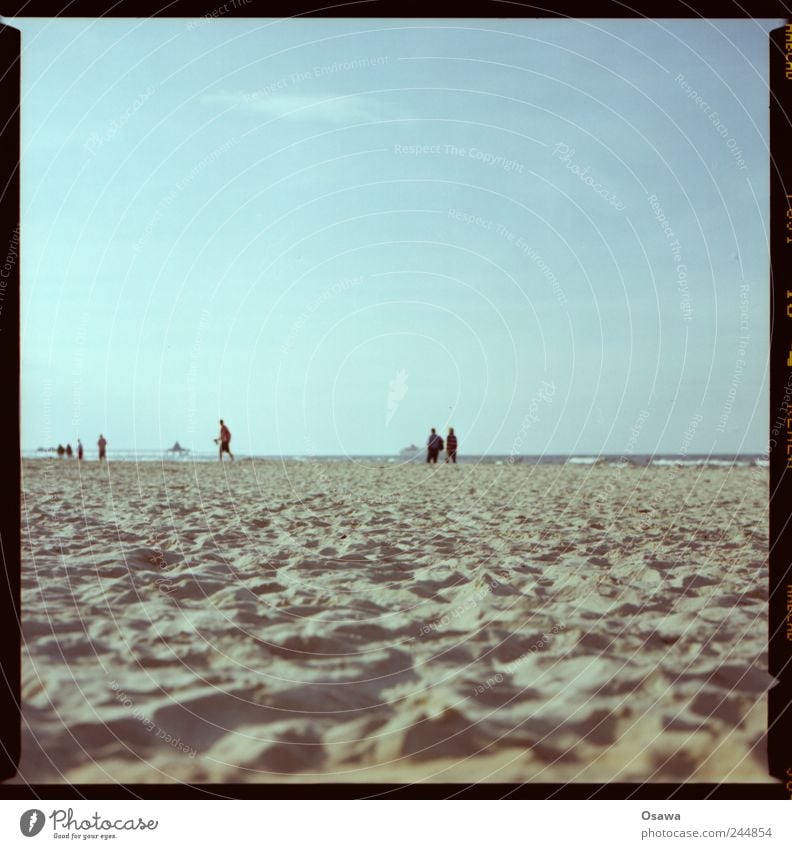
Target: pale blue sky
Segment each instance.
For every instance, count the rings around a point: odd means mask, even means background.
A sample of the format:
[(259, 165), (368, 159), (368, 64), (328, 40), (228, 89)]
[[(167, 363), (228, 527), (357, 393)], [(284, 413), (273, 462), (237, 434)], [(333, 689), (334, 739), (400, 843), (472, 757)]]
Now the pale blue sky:
[[(410, 442), (423, 442), (430, 426), (457, 426), (463, 452), (540, 453), (760, 452), (767, 442), (767, 36), (773, 21), (244, 21), (23, 21), (23, 164), (22, 438), (24, 449), (82, 439), (91, 446), (101, 430), (116, 448), (158, 448), (180, 441), (196, 450), (211, 450), (218, 417), (228, 420), (239, 453), (394, 453)], [(677, 245), (656, 220), (661, 207)], [(547, 383), (553, 399), (535, 401)], [(679, 290), (680, 265), (689, 289)]]

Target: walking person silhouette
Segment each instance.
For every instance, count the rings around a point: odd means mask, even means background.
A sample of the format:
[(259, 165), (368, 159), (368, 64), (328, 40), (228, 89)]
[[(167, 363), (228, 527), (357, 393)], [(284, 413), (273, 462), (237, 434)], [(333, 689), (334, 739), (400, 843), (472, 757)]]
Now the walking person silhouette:
[(230, 449), (231, 433), (230, 431), (221, 418), (220, 423), (220, 432), (219, 437), (215, 439), (215, 443), (219, 444), (219, 459), (222, 463), (223, 457), (223, 453), (227, 453), (233, 462), (234, 457)]

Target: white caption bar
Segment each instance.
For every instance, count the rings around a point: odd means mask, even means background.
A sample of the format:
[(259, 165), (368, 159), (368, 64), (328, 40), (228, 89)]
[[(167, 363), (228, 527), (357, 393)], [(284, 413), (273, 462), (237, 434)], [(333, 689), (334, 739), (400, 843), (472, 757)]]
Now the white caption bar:
[(0, 801), (0, 846), (13, 847), (53, 846), (69, 843), (172, 849), (176, 846), (256, 847), (320, 847), (327, 849), (402, 849), (406, 846), (469, 849), (500, 843), (518, 847), (567, 846), (601, 846), (613, 849), (702, 843), (702, 847), (789, 847), (792, 843), (792, 810), (787, 802), (687, 801), (516, 801), (460, 800), (456, 802), (393, 800), (326, 801), (309, 800), (191, 801)]

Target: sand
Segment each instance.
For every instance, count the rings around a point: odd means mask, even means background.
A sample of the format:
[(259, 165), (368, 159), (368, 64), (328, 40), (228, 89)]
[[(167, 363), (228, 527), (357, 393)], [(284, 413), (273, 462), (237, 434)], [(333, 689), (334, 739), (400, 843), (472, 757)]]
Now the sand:
[(342, 462), (122, 463), (103, 464), (49, 459), (23, 462), (23, 755), (17, 782), (487, 781), (533, 782), (766, 781), (766, 693), (767, 471), (763, 469), (476, 465), (437, 466)]

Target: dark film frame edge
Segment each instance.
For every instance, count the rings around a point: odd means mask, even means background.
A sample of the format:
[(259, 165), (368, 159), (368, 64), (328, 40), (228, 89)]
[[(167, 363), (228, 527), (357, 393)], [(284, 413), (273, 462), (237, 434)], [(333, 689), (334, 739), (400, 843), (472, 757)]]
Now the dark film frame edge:
[[(5, 507), (0, 512), (0, 557), (2, 561), (3, 576), (0, 588), (0, 750), (0, 780), (16, 775), (20, 755), (21, 725), (20, 701), (21, 649), (20, 614), (21, 473), (19, 412), (20, 390), (19, 370), (20, 362), (19, 336), (20, 322), (20, 259), (18, 255), (4, 280), (2, 307), (0, 315), (0, 395), (4, 402), (4, 413), (0, 419), (0, 443), (5, 447), (0, 453), (0, 476), (5, 496)], [(20, 216), (20, 31), (0, 24), (0, 238), (6, 250), (17, 236), (17, 250), (21, 254), (18, 240)]]
[[(787, 298), (787, 290), (792, 289), (792, 247), (792, 232), (787, 230), (788, 210), (792, 209), (792, 160), (787, 156), (792, 147), (792, 71), (787, 78), (785, 45), (788, 35), (792, 42), (792, 25), (771, 31), (770, 50), (770, 255), (771, 269), (770, 332), (770, 423), (781, 414), (786, 389), (792, 370), (787, 364), (792, 350), (792, 320), (788, 308), (792, 308), (792, 299)], [(778, 680), (768, 693), (768, 717), (767, 750), (770, 775), (787, 783), (787, 789), (792, 791), (792, 727), (790, 705), (792, 690), (792, 628), (787, 626), (787, 595), (792, 589), (792, 471), (788, 466), (787, 447), (790, 443), (779, 434), (778, 440), (770, 442), (768, 656), (768, 672)], [(792, 410), (786, 410), (785, 416), (792, 416)]]
[[(667, 784), (595, 784), (475, 785), (453, 784), (417, 785), (381, 784), (258, 784), (200, 785), (168, 784), (67, 785), (0, 785), (0, 799), (135, 798), (160, 799), (199, 798), (431, 798), (612, 799), (788, 799), (784, 783)], [(754, 1), (742, 4), (666, 2), (662, 9), (628, 6), (614, 0), (601, 0), (594, 6), (581, 0), (562, 0), (551, 10), (541, 6), (493, 0), (468, 7), (435, 0), (418, 6), (388, 0), (299, 9), (289, 0), (267, 5), (266, 16), (375, 17), (479, 16), (488, 17), (730, 17), (787, 17), (788, 10), (783, 3)], [(792, 763), (790, 692), (792, 688), (788, 669), (792, 643), (786, 643), (779, 615), (786, 615), (783, 585), (792, 573), (792, 523), (788, 522), (792, 497), (779, 498), (786, 491), (792, 496), (792, 475), (778, 476), (787, 463), (782, 444), (770, 454), (771, 490), (777, 495), (770, 503), (770, 612), (769, 670), (780, 681), (769, 693), (768, 720), (768, 755), (771, 775), (783, 782)], [(20, 524), (12, 511), (3, 511), (0, 528), (5, 579), (1, 593), (2, 629), (0, 699), (0, 781), (16, 775), (20, 743), (20, 557)], [(789, 169), (778, 155), (792, 148), (792, 81), (784, 80), (783, 61), (784, 28), (771, 32), (770, 80), (771, 106), (771, 267), (772, 305), (783, 303), (791, 265), (787, 257), (772, 249), (786, 211), (785, 185), (792, 191), (792, 180), (782, 178)], [(0, 199), (0, 232), (10, 235), (19, 222), (19, 174), (20, 32), (8, 26), (0, 26), (0, 107), (3, 111), (0, 130), (3, 193)], [(122, 0), (109, 10), (90, 0), (77, 0), (56, 14), (65, 17), (198, 17), (206, 14), (211, 4), (185, 0), (166, 3), (148, 0)], [(19, 408), (19, 264), (13, 271), (15, 334), (0, 333), (5, 400)], [(772, 353), (790, 348), (792, 329), (778, 325), (771, 305), (771, 408), (779, 406), (788, 373), (779, 378), (781, 360)], [(0, 453), (0, 472), (7, 489), (16, 486), (14, 502), (19, 508), (21, 492), (21, 451)], [(31, 0), (5, 9), (9, 16), (44, 17), (54, 14), (51, 5)], [(3, 418), (4, 444), (19, 447), (19, 418)], [(256, 1), (234, 9), (228, 18), (259, 17), (263, 13)]]

